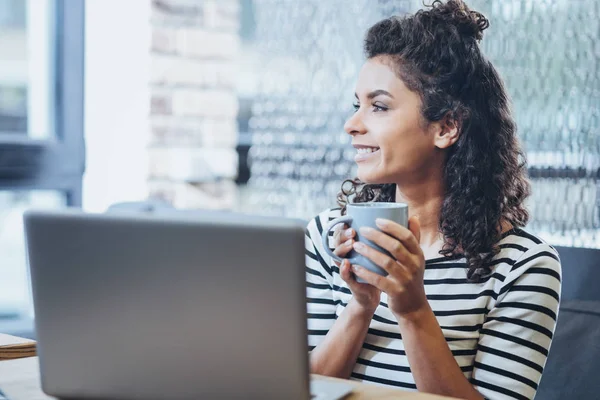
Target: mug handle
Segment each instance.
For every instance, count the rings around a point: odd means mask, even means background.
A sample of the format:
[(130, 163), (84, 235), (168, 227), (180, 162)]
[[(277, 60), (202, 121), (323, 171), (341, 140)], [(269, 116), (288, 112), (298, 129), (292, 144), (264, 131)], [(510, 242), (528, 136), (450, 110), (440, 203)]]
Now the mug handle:
[(328, 255), (332, 257), (335, 260), (341, 263), (344, 259), (334, 254), (332, 250), (329, 247), (329, 233), (333, 227), (341, 223), (348, 223), (353, 220), (352, 216), (347, 215), (335, 219), (329, 223), (323, 231), (322, 236), (322, 241), (323, 247)]

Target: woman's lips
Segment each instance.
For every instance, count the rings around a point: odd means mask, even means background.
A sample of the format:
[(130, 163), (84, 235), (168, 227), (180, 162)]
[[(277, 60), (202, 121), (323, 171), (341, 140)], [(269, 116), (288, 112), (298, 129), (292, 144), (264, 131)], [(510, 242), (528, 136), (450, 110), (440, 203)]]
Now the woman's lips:
[(378, 147), (375, 151), (367, 152), (358, 152), (355, 156), (354, 160), (356, 161), (354, 162), (360, 162), (367, 161), (372, 158), (380, 156), (379, 155), (380, 150)]

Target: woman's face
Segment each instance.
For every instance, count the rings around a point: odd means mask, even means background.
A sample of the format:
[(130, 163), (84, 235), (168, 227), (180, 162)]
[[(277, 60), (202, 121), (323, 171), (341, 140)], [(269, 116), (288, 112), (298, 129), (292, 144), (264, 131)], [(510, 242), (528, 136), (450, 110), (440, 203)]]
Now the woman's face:
[(436, 163), (431, 159), (438, 156), (436, 141), (435, 124), (428, 124), (421, 115), (421, 100), (418, 94), (409, 90), (403, 82), (388, 65), (392, 60), (376, 57), (367, 61), (361, 69), (356, 87), (356, 111), (345, 124), (344, 129), (352, 138), (352, 144), (358, 150), (355, 159), (358, 166), (358, 178), (365, 183), (376, 184), (405, 182), (409, 180), (419, 180), (425, 177)]

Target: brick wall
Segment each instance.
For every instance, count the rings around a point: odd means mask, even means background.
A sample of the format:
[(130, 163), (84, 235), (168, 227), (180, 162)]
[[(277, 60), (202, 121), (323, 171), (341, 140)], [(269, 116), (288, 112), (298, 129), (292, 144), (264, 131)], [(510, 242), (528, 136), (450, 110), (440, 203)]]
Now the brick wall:
[(237, 156), (236, 150), (238, 102), (236, 92), (236, 64), (240, 46), (239, 32), (240, 22), (240, 8), (237, 0), (149, 0), (152, 8), (151, 15), (150, 136), (148, 148), (149, 168), (148, 190), (151, 197), (164, 199), (181, 208), (233, 208), (236, 196)]

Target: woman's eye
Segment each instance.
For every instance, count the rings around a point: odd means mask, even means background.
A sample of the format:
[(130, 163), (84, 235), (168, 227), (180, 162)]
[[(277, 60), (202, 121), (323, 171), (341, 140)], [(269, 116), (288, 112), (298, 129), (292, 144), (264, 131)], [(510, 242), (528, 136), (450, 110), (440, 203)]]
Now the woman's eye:
[(386, 111), (389, 109), (386, 107), (381, 105), (373, 104), (373, 111), (376, 112)]
[[(388, 110), (388, 108), (382, 105), (374, 104), (372, 105), (374, 113), (375, 112), (379, 112), (386, 111)], [(353, 106), (355, 112), (359, 110), (360, 106), (360, 104), (356, 103), (354, 103)]]

